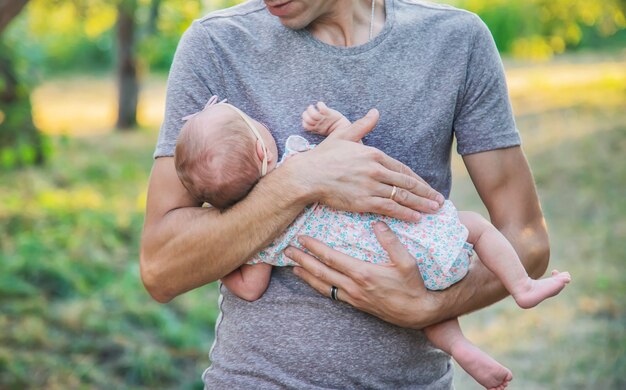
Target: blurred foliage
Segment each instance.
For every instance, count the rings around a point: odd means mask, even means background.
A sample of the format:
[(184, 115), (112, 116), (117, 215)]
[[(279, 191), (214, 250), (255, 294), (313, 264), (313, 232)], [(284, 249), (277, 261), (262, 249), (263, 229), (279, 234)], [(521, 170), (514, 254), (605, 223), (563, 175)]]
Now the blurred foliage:
[(42, 388), (51, 389), (84, 388), (197, 388), (202, 370), (208, 363), (206, 356), (212, 338), (217, 309), (214, 304), (217, 292), (214, 285), (189, 293), (166, 306), (154, 303), (139, 281), (138, 249), (145, 202), (145, 187), (151, 159), (136, 157), (150, 155), (154, 143), (153, 134), (140, 133), (112, 138), (75, 139), (66, 137), (53, 138), (55, 153), (45, 167), (0, 173), (0, 344), (0, 389)]
[(21, 61), (13, 56), (13, 49), (4, 42), (3, 36), (0, 32), (0, 170), (35, 164), (42, 164), (49, 151), (49, 144), (46, 139), (33, 124), (30, 96), (30, 86), (20, 78), (15, 69), (15, 63)]
[(546, 59), (553, 55), (562, 53), (569, 48), (598, 48), (598, 37), (608, 37), (615, 36), (614, 40), (607, 40), (607, 42), (618, 41), (622, 48), (626, 47), (626, 34), (615, 35), (621, 30), (626, 29), (626, 1), (622, 0), (457, 0), (454, 4), (477, 13), (491, 29), (500, 51), (507, 53), (519, 58)]
[[(6, 30), (1, 34), (0, 83), (0, 168), (10, 168), (43, 162), (48, 145), (34, 126), (31, 113), (30, 92), (32, 86), (51, 74), (66, 73), (89, 73), (109, 71), (116, 60), (114, 56), (125, 53), (118, 68), (121, 76), (119, 109), (117, 127), (127, 128), (136, 124), (137, 78), (150, 67), (154, 70), (168, 70), (179, 37), (194, 17), (201, 15), (204, 6), (202, 1), (143, 0), (31, 0), (21, 14), (11, 22)], [(133, 10), (123, 14), (132, 16), (124, 18), (127, 34), (116, 39), (116, 24), (123, 9)], [(233, 2), (213, 1), (208, 5), (217, 6), (228, 6)], [(122, 41), (129, 46), (129, 50), (114, 50)], [(135, 62), (134, 50), (138, 55), (139, 63)]]
[[(88, 73), (109, 71), (115, 62), (115, 25), (117, 14), (117, 1), (97, 0), (31, 0), (23, 14), (10, 26), (8, 34), (16, 49), (17, 56), (27, 59), (29, 64), (37, 69), (36, 75), (40, 78), (50, 73), (77, 72)], [(140, 65), (144, 72), (149, 68), (155, 71), (168, 71), (179, 39), (192, 20), (200, 16), (208, 10), (230, 6), (238, 1), (162, 0), (157, 2), (158, 10), (155, 21), (151, 21), (153, 0), (138, 0), (137, 17), (138, 31), (137, 36)]]
[[(437, 0), (442, 3), (449, 3), (478, 13), (489, 26), (501, 51), (517, 57), (543, 59), (572, 48), (596, 48), (604, 46), (626, 46), (626, 0)], [(115, 49), (114, 27), (116, 15), (116, 0), (31, 0), (26, 9), (10, 28), (8, 34), (16, 49), (16, 55), (27, 60), (40, 76), (47, 73), (108, 71), (114, 63)], [(179, 38), (192, 20), (211, 10), (234, 5), (242, 0), (158, 0), (158, 17), (152, 22), (152, 5), (154, 0), (138, 0), (137, 21), (139, 28), (137, 33), (140, 73), (149, 70), (163, 72), (168, 71)]]

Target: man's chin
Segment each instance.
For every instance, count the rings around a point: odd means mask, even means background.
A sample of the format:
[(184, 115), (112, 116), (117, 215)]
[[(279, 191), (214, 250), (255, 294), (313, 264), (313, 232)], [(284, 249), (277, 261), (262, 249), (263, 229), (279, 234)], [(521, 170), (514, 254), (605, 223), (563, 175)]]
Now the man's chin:
[(307, 25), (302, 25), (302, 23), (295, 23), (292, 21), (285, 21), (281, 19), (280, 21), (283, 26), (289, 29), (294, 30), (302, 30), (306, 29)]
[(266, 3), (266, 6), (270, 14), (278, 18), (284, 27), (294, 30), (300, 30), (305, 28), (310, 23), (303, 19), (302, 5), (292, 1), (283, 1), (285, 2)]

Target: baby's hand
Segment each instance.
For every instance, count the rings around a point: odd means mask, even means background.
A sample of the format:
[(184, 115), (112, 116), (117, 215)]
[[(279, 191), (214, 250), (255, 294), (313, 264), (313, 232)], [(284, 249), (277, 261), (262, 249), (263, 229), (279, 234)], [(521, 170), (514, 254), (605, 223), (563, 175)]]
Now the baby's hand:
[(337, 111), (329, 108), (323, 102), (319, 102), (315, 105), (311, 105), (302, 113), (302, 125), (305, 130), (325, 136), (327, 136), (335, 130), (343, 126), (350, 126), (350, 121)]

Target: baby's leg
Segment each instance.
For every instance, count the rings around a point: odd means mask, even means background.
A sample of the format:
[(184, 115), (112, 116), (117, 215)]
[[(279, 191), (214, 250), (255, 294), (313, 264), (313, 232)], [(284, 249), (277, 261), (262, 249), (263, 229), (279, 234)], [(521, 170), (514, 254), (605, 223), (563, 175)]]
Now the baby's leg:
[(270, 280), (272, 265), (263, 263), (252, 265), (243, 265), (221, 279), (222, 283), (235, 295), (247, 301), (254, 301), (261, 297), (267, 288)]
[(450, 354), (466, 372), (487, 389), (501, 390), (505, 388), (512, 379), (512, 372), (500, 364), (465, 338), (461, 330), (458, 320), (456, 318), (427, 327), (424, 331), (429, 340), (438, 348)]
[(571, 280), (570, 273), (553, 270), (550, 277), (538, 280), (531, 279), (528, 275), (514, 249), (507, 239), (490, 223), (477, 213), (459, 211), (459, 216), (461, 223), (466, 226), (469, 231), (468, 242), (474, 245), (475, 250), (483, 264), (499, 278), (521, 308), (531, 308), (548, 298), (558, 294)]
[(316, 106), (311, 105), (302, 113), (302, 124), (304, 129), (321, 135), (327, 136), (334, 131), (339, 128), (350, 126), (351, 124), (349, 120), (339, 112), (328, 107), (322, 102), (318, 102)]

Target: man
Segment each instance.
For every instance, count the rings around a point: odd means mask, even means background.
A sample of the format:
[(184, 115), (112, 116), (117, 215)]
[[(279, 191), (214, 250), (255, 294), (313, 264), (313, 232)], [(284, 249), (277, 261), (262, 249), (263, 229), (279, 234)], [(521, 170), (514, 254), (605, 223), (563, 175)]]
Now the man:
[[(546, 229), (528, 165), (521, 149), (507, 94), (501, 63), (488, 29), (475, 15), (454, 8), (405, 0), (277, 0), (255, 1), (214, 13), (193, 23), (181, 39), (169, 77), (166, 116), (158, 142), (150, 183), (141, 254), (142, 277), (147, 289), (160, 303), (225, 276), (271, 242), (309, 203), (320, 202), (341, 210), (379, 213), (411, 221), (437, 209), (450, 190), (450, 152), (453, 135), (457, 138), (458, 148), (494, 223), (513, 244), (532, 277), (539, 277), (546, 269), (549, 250)], [(275, 268), (269, 288), (261, 299), (251, 304), (238, 299), (223, 288), (211, 366), (203, 375), (207, 388), (451, 388), (453, 370), (448, 356), (429, 345), (419, 328), (486, 306), (505, 296), (502, 286), (477, 260), (464, 280), (443, 292), (426, 291), (414, 261), (384, 224), (377, 224), (374, 231), (394, 263), (388, 266), (375, 266), (352, 259), (304, 236), (304, 245), (321, 260), (291, 248), (287, 254), (302, 264), (303, 268)], [(320, 146), (294, 157), (262, 179), (245, 199), (223, 213), (196, 204), (176, 177), (172, 156), (181, 117), (200, 110), (213, 94), (221, 96), (269, 126), (280, 147), (289, 134), (301, 132), (299, 113), (311, 103), (322, 100), (353, 120), (376, 107), (345, 132), (326, 139), (305, 135)]]

